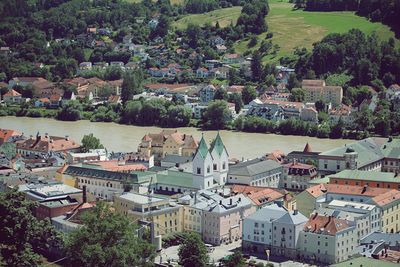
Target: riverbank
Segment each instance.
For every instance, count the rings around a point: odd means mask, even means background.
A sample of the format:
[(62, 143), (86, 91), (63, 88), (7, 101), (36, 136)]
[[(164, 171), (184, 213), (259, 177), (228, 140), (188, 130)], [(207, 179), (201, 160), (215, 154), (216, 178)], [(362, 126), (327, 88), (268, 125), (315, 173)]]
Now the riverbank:
[[(22, 132), (26, 135), (35, 135), (39, 132), (59, 136), (63, 136), (68, 135), (76, 141), (80, 141), (85, 134), (93, 133), (109, 151), (136, 151), (139, 144), (143, 136), (148, 133), (154, 132), (156, 133), (165, 128), (156, 127), (125, 125), (115, 123), (93, 122), (84, 120), (69, 122), (46, 118), (32, 118), (24, 117), (6, 116), (0, 118), (0, 128), (16, 129)], [(227, 148), (231, 158), (245, 159), (257, 157), (275, 150), (280, 150), (286, 153), (296, 150), (303, 150), (306, 143), (309, 143), (314, 151), (324, 151), (353, 142), (353, 140), (345, 139), (320, 139), (313, 137), (285, 135), (240, 132), (225, 130), (221, 130), (220, 133), (225, 145)], [(183, 133), (192, 135), (199, 140), (203, 134), (207, 141), (211, 141), (215, 136), (218, 131), (201, 131), (200, 129), (191, 127), (182, 127), (178, 129)]]

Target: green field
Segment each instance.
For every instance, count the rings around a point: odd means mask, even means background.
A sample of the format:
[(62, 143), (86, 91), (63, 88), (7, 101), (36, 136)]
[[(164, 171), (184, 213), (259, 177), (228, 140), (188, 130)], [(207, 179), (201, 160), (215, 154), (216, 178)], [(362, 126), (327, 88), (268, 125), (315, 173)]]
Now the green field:
[[(185, 0), (170, 0), (170, 3), (173, 5), (183, 5)], [(125, 0), (126, 2), (137, 3), (143, 1), (141, 0)], [(158, 0), (152, 0), (155, 2)]]
[(214, 25), (218, 21), (221, 27), (225, 27), (231, 23), (235, 24), (240, 14), (241, 7), (233, 7), (229, 8), (224, 8), (201, 14), (192, 14), (184, 17), (174, 22), (172, 25), (178, 29), (185, 29), (189, 23), (197, 25), (203, 25), (207, 23), (210, 23)]
[[(394, 36), (394, 32), (390, 31), (389, 27), (380, 23), (373, 23), (362, 17), (357, 16), (352, 12), (308, 12), (301, 10), (292, 10), (293, 5), (286, 0), (269, 0), (270, 12), (266, 18), (269, 29), (273, 34), (272, 43), (280, 45), (280, 50), (274, 58), (270, 56), (264, 58), (264, 61), (275, 61), (283, 56), (291, 53), (295, 47), (302, 47), (311, 48), (312, 44), (320, 40), (329, 33), (335, 32), (340, 33), (346, 32), (353, 28), (357, 28), (367, 34), (369, 34), (375, 31), (381, 40), (385, 40)], [(235, 43), (235, 49), (238, 53), (242, 53), (248, 50), (247, 45), (249, 40), (243, 40)], [(259, 42), (257, 46), (251, 49), (259, 48), (257, 47), (265, 37), (266, 32), (258, 36)]]

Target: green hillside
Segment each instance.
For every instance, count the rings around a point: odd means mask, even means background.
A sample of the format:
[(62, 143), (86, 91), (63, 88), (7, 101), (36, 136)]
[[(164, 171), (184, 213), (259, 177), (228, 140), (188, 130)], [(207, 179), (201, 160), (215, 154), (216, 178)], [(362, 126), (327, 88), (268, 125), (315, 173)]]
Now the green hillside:
[(215, 24), (218, 21), (221, 27), (225, 27), (231, 23), (235, 24), (240, 14), (241, 7), (233, 7), (229, 8), (225, 8), (216, 10), (202, 14), (194, 14), (188, 15), (176, 21), (172, 25), (179, 29), (185, 29), (189, 23), (199, 25), (203, 25), (207, 23)]
[[(269, 0), (270, 12), (266, 18), (268, 23), (269, 29), (274, 35), (272, 39), (273, 44), (279, 45), (280, 49), (276, 56), (273, 58), (269, 56), (263, 59), (267, 61), (271, 60), (274, 61), (285, 55), (290, 54), (295, 47), (302, 47), (311, 48), (312, 44), (320, 40), (329, 33), (336, 32), (341, 33), (346, 32), (352, 28), (357, 28), (365, 33), (369, 34), (375, 31), (381, 39), (387, 39), (395, 36), (388, 26), (378, 23), (373, 23), (362, 17), (357, 16), (352, 12), (309, 12), (301, 10), (293, 10), (293, 5), (286, 0)], [(235, 44), (235, 49), (238, 53), (242, 53), (248, 50), (247, 45), (250, 40), (241, 40)], [(251, 50), (255, 50), (265, 37), (266, 32), (258, 36), (259, 44)]]

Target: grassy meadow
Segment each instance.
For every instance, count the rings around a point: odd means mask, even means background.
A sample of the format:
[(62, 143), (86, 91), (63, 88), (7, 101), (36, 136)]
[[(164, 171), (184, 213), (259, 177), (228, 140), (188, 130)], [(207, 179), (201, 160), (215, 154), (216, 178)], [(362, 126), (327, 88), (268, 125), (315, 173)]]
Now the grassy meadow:
[[(272, 43), (279, 45), (280, 49), (278, 53), (273, 57), (269, 56), (265, 57), (263, 61), (276, 61), (281, 57), (292, 53), (295, 47), (301, 47), (312, 48), (312, 44), (320, 40), (328, 34), (334, 32), (343, 33), (353, 28), (357, 28), (367, 34), (374, 32), (383, 40), (394, 36), (394, 32), (390, 31), (389, 27), (380, 23), (373, 23), (362, 17), (357, 16), (352, 12), (309, 12), (301, 10), (293, 10), (293, 5), (286, 0), (269, 0), (270, 12), (266, 18), (269, 28), (269, 32), (273, 33)], [(242, 53), (248, 50), (247, 46), (249, 39), (240, 41), (235, 44), (235, 49), (238, 53)], [(251, 50), (258, 48), (264, 38), (265, 40), (266, 32), (258, 36), (258, 45), (250, 49)]]
[(239, 16), (241, 11), (241, 7), (233, 7), (229, 8), (224, 8), (201, 14), (195, 14), (187, 15), (171, 24), (178, 29), (185, 29), (189, 23), (199, 25), (203, 25), (207, 23), (215, 24), (218, 21), (221, 27), (225, 27), (232, 23), (235, 24)]

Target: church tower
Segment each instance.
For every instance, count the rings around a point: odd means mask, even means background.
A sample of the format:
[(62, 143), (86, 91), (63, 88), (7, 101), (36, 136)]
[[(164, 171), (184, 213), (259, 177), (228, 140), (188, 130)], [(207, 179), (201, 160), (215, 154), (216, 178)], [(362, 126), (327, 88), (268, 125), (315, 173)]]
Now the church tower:
[(228, 168), (228, 158), (229, 156), (226, 148), (220, 136), (219, 131), (216, 137), (211, 144), (210, 148), (210, 152), (213, 159), (213, 165), (214, 179), (219, 185), (223, 185), (225, 184), (227, 180)]
[(193, 176), (193, 187), (200, 189), (206, 189), (214, 187), (213, 160), (203, 136), (202, 136), (193, 160), (193, 168), (192, 172)]
[(357, 162), (358, 154), (350, 145), (346, 150), (344, 154), (345, 164), (345, 169), (356, 170), (357, 168)]

